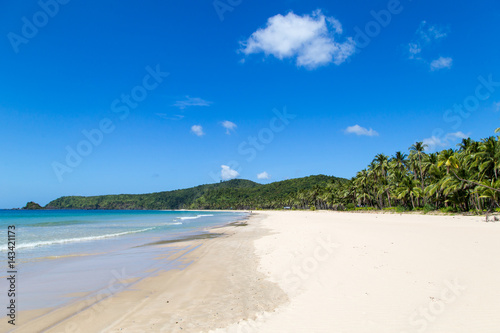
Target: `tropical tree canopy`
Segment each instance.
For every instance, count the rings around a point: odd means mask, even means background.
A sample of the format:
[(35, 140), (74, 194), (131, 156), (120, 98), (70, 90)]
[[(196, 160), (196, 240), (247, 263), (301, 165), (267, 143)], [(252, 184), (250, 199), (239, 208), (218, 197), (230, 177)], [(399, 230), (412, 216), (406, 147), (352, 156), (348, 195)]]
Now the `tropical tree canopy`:
[(400, 206), (405, 209), (444, 209), (458, 211), (481, 211), (499, 208), (500, 198), (500, 136), (492, 136), (478, 141), (467, 138), (462, 140), (455, 149), (447, 149), (433, 153), (426, 153), (427, 146), (422, 142), (417, 142), (410, 147), (408, 154), (398, 151), (392, 156), (377, 154), (367, 167), (359, 172), (351, 180), (321, 175), (287, 180), (264, 185), (245, 180), (238, 179), (181, 190), (138, 195), (97, 196), (93, 197), (63, 197), (50, 202), (45, 208), (98, 209), (277, 209), (285, 207), (293, 209), (381, 209)]

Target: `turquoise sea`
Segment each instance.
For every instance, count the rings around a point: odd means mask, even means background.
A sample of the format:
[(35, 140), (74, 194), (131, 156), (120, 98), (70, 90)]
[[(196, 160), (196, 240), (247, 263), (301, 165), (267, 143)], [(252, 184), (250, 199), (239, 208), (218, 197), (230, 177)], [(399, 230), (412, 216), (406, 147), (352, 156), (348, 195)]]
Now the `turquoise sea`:
[[(71, 295), (78, 293), (93, 295), (107, 291), (106, 285), (113, 279), (140, 279), (157, 272), (172, 269), (182, 269), (191, 263), (177, 259), (193, 249), (188, 247), (172, 246), (168, 248), (155, 246), (155, 243), (206, 233), (209, 228), (220, 226), (245, 218), (248, 213), (192, 211), (128, 211), (50, 210), (31, 211), (15, 210), (0, 210), (0, 247), (1, 277), (7, 276), (7, 227), (15, 225), (16, 267), (19, 282), (18, 293), (20, 310), (26, 310), (57, 306), (76, 300)], [(4, 289), (5, 279), (3, 278), (0, 287)]]

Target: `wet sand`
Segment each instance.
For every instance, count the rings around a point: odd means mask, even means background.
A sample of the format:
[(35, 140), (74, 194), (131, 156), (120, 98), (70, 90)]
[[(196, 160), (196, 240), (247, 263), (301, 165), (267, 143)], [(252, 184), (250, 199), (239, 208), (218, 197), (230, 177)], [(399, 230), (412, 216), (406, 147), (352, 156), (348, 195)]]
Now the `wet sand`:
[[(247, 221), (211, 230), (217, 237), (151, 245), (155, 249), (165, 249), (165, 256), (179, 265), (167, 271), (168, 267), (154, 271), (140, 279), (118, 279), (109, 285), (108, 289), (76, 301), (65, 307), (27, 314), (18, 332), (210, 332), (214, 333), (287, 332), (379, 332), (383, 333), (438, 332), (498, 332), (500, 305), (500, 260), (496, 257), (500, 249), (500, 223), (485, 223), (482, 217), (339, 213), (334, 212), (275, 211), (256, 213)], [(172, 246), (179, 250), (172, 259)], [(4, 321), (0, 326), (4, 332)]]
[[(170, 261), (174, 260), (175, 267), (163, 267), (159, 270), (151, 272), (144, 278), (136, 280), (115, 280), (105, 289), (60, 308), (40, 310), (20, 314), (18, 320), (22, 325), (18, 326), (16, 332), (160, 332), (197, 332), (225, 327), (244, 318), (256, 318), (257, 314), (271, 312), (278, 306), (287, 300), (285, 293), (274, 283), (267, 281), (265, 275), (257, 271), (258, 258), (255, 252), (253, 241), (267, 234), (267, 231), (257, 226), (259, 218), (254, 218), (255, 223), (254, 227), (242, 227), (246, 222), (241, 221), (213, 229), (214, 238), (206, 234), (195, 236), (178, 242), (164, 241), (150, 246), (164, 248), (166, 257), (172, 247), (184, 249), (176, 254), (177, 258), (169, 257)], [(0, 332), (7, 328), (4, 319), (0, 326)]]

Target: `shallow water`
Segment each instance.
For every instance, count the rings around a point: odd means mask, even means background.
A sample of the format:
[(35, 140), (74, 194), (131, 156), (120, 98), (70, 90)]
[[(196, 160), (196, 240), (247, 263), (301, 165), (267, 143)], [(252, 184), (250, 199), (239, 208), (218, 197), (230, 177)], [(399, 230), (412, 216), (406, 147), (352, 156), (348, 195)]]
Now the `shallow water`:
[(183, 259), (184, 255), (193, 250), (190, 246), (175, 246), (167, 248), (152, 245), (170, 243), (174, 240), (202, 234), (196, 238), (202, 238), (207, 229), (236, 221), (245, 217), (244, 213), (182, 211), (78, 211), (0, 211), (0, 233), (1, 279), (0, 286), (1, 290), (7, 290), (7, 226), (15, 225), (16, 238), (17, 302), (19, 311), (58, 306), (85, 295), (90, 299), (114, 293), (130, 287), (137, 281), (152, 274), (171, 269), (183, 269), (191, 263)]

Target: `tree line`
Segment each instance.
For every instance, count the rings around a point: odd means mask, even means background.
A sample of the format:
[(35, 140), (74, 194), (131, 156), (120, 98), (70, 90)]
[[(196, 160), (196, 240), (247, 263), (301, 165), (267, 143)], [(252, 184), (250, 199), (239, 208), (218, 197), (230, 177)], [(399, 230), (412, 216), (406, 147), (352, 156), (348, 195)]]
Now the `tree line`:
[(462, 140), (455, 149), (447, 149), (437, 152), (428, 153), (424, 142), (416, 142), (405, 152), (398, 151), (393, 155), (377, 154), (368, 166), (350, 179), (321, 175), (292, 179), (266, 184), (259, 184), (248, 180), (238, 179), (180, 190), (136, 195), (112, 195), (85, 197), (78, 196), (62, 197), (49, 203), (45, 208), (58, 209), (250, 209), (309, 209), (362, 210), (379, 209), (403, 211), (408, 210), (437, 210), (463, 212), (479, 212), (499, 210), (500, 196), (500, 136), (493, 136), (477, 141), (467, 138)]
[(399, 151), (392, 156), (377, 154), (368, 166), (347, 182), (338, 181), (329, 183), (326, 187), (316, 187), (308, 191), (297, 193), (295, 197), (289, 200), (296, 208), (343, 209), (387, 209), (396, 208), (400, 210), (438, 210), (463, 212), (472, 211), (479, 212), (499, 210), (500, 190), (499, 170), (500, 166), (500, 137), (491, 136), (478, 141), (467, 138), (462, 140), (455, 149), (446, 149), (439, 152), (426, 153), (427, 145), (422, 142), (417, 142), (410, 147), (407, 153)]

